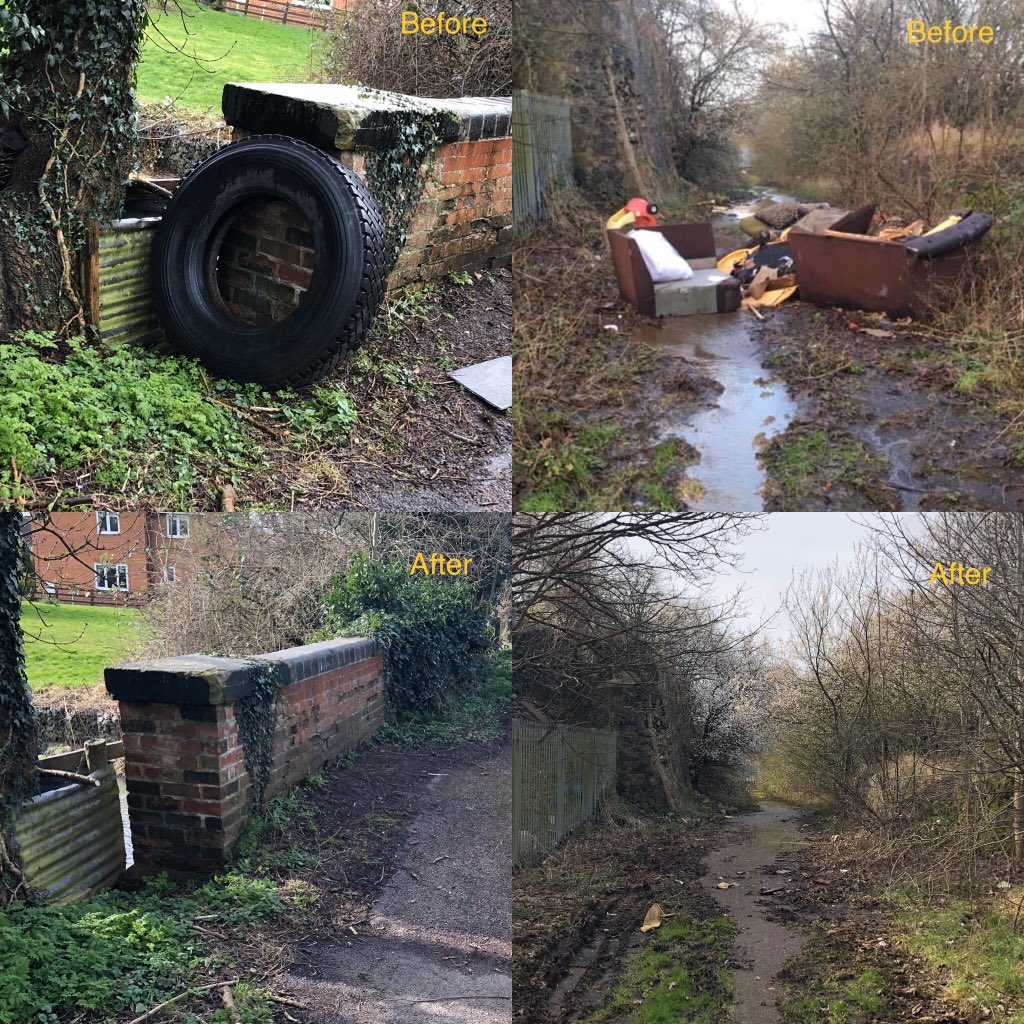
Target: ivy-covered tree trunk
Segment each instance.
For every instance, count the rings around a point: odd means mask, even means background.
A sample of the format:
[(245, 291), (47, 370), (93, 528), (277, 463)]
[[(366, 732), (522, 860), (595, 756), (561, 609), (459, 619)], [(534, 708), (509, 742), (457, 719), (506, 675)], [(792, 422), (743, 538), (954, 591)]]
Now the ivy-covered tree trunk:
[(118, 215), (123, 201), (123, 186), (135, 161), (137, 132), (134, 105), (134, 82), (147, 16), (146, 0), (81, 0), (75, 3), (54, 3), (50, 0), (5, 0), (0, 6), (0, 263), (0, 337), (21, 329), (51, 330), (65, 336), (86, 330), (78, 265), (89, 221)]
[(0, 906), (17, 889), (20, 877), (2, 833), (11, 808), (34, 791), (34, 766), (38, 749), (37, 723), (26, 675), (20, 620), (20, 596), (19, 585), (21, 516), (14, 513), (0, 513)]

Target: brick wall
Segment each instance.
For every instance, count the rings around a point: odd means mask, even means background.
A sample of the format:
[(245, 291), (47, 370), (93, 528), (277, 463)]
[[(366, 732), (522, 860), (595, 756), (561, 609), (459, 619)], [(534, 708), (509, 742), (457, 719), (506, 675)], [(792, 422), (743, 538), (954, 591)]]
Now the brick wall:
[(436, 157), (429, 184), (409, 227), (407, 241), (392, 275), (392, 287), (418, 279), (438, 279), (457, 271), (483, 269), (498, 261), (510, 250), (512, 228), (511, 137), (447, 143), (441, 147)]
[[(234, 710), (235, 702), (251, 693), (259, 667), (250, 661), (194, 655), (107, 668), (107, 690), (119, 701), (129, 808), (136, 862), (144, 872), (163, 869), (210, 870), (223, 863), (244, 830), (251, 812), (251, 788)], [(325, 764), (373, 735), (383, 722), (384, 696), (381, 659), (372, 640), (343, 639), (273, 653), (255, 661), (276, 665), (282, 682), (268, 798), (285, 791)]]
[(407, 229), (407, 240), (387, 284), (391, 290), (412, 282), (445, 279), (453, 272), (482, 269), (510, 263), (512, 242), (511, 103), (497, 98), (434, 101), (338, 86), (249, 85), (230, 83), (225, 87), (224, 112), (236, 141), (254, 134), (279, 132), (305, 139), (341, 160), (371, 186), (367, 155), (376, 148), (393, 146), (400, 118), (390, 121), (389, 113), (406, 114), (411, 104), (450, 115), (450, 127), (429, 164), (423, 169), (427, 184)]
[(315, 254), (309, 226), (301, 211), (285, 202), (274, 201), (254, 204), (237, 216), (229, 227), (218, 252), (217, 279), (221, 295), (231, 314), (251, 327), (263, 327), (286, 318), (297, 307), (310, 284), (315, 266)]

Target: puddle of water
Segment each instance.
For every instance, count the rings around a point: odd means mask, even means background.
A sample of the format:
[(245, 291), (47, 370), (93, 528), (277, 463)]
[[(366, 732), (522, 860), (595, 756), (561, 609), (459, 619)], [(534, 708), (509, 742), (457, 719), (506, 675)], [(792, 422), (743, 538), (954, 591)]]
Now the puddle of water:
[(717, 380), (724, 388), (715, 406), (695, 412), (684, 421), (664, 424), (661, 440), (680, 436), (700, 452), (701, 462), (687, 471), (689, 476), (698, 480), (706, 491), (702, 499), (689, 502), (698, 509), (737, 511), (762, 511), (761, 491), (766, 477), (756, 457), (760, 446), (768, 439), (784, 430), (796, 413), (796, 407), (781, 382), (771, 381), (771, 373), (763, 365), (751, 330), (752, 318), (748, 311), (727, 314), (667, 318), (635, 329), (631, 336), (693, 363), (697, 372)]
[[(753, 314), (743, 309), (737, 313), (665, 318), (639, 326), (630, 333), (632, 338), (652, 345), (671, 355), (688, 359), (702, 375), (716, 380), (724, 388), (714, 407), (697, 411), (684, 421), (664, 423), (660, 439), (682, 438), (699, 451), (701, 460), (687, 472), (706, 490), (702, 498), (688, 503), (699, 509), (745, 512), (763, 510), (761, 491), (766, 478), (757, 460), (757, 452), (766, 440), (783, 431), (796, 414), (796, 407), (781, 381), (773, 381), (771, 372), (763, 366), (753, 334)], [(738, 220), (752, 213), (755, 205), (768, 197), (782, 202), (796, 200), (763, 187), (750, 188), (753, 198), (716, 211), (711, 218), (719, 254), (751, 243), (738, 227)]]

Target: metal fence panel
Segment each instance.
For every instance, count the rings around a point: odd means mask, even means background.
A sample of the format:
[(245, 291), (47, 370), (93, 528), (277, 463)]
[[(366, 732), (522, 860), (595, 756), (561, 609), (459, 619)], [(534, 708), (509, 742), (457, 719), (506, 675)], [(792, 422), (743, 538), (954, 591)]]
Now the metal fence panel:
[(615, 782), (616, 733), (570, 726), (547, 726), (520, 720), (513, 720), (513, 861), (516, 866), (539, 859), (579, 825), (595, 816), (602, 796)]
[(571, 182), (573, 154), (569, 100), (522, 91), (513, 94), (513, 220), (516, 225), (523, 225), (542, 218), (547, 198), (555, 189)]

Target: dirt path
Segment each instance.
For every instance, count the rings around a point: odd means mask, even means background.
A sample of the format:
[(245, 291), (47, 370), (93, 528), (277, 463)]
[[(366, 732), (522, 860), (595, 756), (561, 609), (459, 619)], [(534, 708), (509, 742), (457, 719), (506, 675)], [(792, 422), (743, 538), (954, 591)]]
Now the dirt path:
[(313, 1012), (303, 1018), (305, 1024), (433, 1024), (446, 1021), (467, 1024), (502, 1024), (511, 1018), (511, 751), (507, 748), (475, 764), (440, 765), (419, 798), (417, 814), (403, 835), (396, 872), (377, 897), (366, 923), (345, 937), (331, 935), (303, 950), (305, 963), (283, 976), (288, 989)]
[[(804, 840), (799, 831), (800, 812), (780, 804), (764, 803), (761, 811), (738, 818), (731, 828), (731, 841), (711, 852), (706, 859), (708, 870), (702, 882), (739, 930), (736, 943), (738, 967), (735, 973), (735, 1002), (731, 1009), (731, 1018), (738, 1024), (776, 1024), (780, 1019), (776, 1003), (776, 978), (784, 963), (799, 952), (806, 939), (805, 934), (771, 920), (771, 911), (763, 893), (784, 885), (786, 877), (775, 874), (773, 866), (779, 854), (799, 847)], [(732, 884), (729, 889), (718, 889), (720, 880)]]

